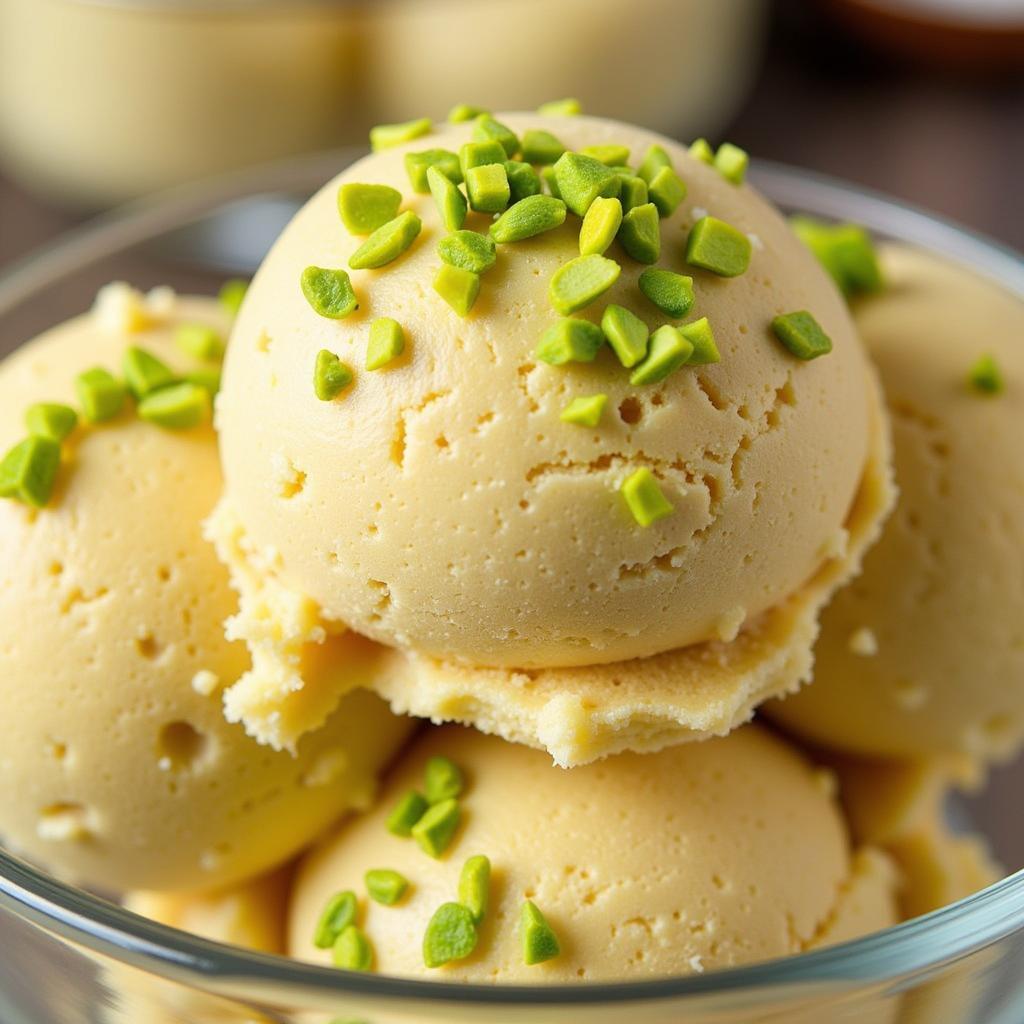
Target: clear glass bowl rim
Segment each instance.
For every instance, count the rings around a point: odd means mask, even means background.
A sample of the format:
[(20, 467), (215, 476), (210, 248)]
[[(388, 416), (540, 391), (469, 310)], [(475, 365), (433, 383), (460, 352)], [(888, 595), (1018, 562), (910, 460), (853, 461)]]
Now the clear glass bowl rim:
[[(784, 989), (789, 992), (825, 984), (837, 987), (875, 985), (934, 970), (993, 944), (1024, 927), (1024, 869), (959, 902), (881, 932), (818, 951), (708, 974), (646, 981), (545, 986), (487, 986), (411, 980), (347, 972), (221, 945), (150, 921), (105, 900), (56, 879), (0, 849), (0, 908), (68, 941), (178, 983), (245, 1000), (273, 990), (275, 1005), (294, 997), (296, 1004), (350, 997), (385, 1003), (418, 1003), (422, 1009), (512, 1007), (633, 1005)], [(172, 229), (196, 223), (213, 212), (246, 197), (316, 188), (362, 152), (350, 149), (290, 161), (179, 189), (103, 216), (32, 254), (0, 275), (0, 317), (87, 263), (113, 254)], [(756, 160), (750, 179), (783, 208), (858, 222), (885, 237), (922, 246), (987, 276), (1024, 299), (1024, 257), (1001, 244), (913, 206), (822, 175)]]

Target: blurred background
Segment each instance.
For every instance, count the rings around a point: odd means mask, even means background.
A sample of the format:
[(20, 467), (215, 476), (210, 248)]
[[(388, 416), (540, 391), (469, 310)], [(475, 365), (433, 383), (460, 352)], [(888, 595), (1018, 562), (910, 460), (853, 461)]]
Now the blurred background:
[(0, 0), (0, 266), (12, 262), (98, 211), (149, 193), (227, 171), (364, 141), (370, 124), (428, 114), (440, 118), (460, 100), (500, 109), (526, 107), (566, 95), (578, 95), (588, 112), (633, 120), (688, 141), (698, 135), (735, 141), (759, 157), (801, 165), (901, 196), (1024, 250), (1024, 0), (628, 0), (243, 0)]

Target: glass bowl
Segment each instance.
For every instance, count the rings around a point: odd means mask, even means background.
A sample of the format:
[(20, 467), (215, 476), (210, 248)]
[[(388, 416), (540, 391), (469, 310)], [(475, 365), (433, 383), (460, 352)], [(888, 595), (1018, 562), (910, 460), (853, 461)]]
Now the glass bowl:
[[(560, 987), (487, 987), (359, 975), (218, 945), (138, 917), (102, 897), (71, 887), (0, 849), (0, 1019), (6, 1024), (254, 1024), (364, 1024), (561, 1022), (630, 1020), (638, 1024), (686, 1021), (725, 1024), (860, 1022), (867, 1024), (1020, 1024), (1024, 1011), (1024, 870), (944, 909), (857, 941), (786, 959), (686, 978)], [(350, 149), (264, 169), (175, 192), (96, 221), (0, 275), (0, 355), (89, 304), (98, 286), (114, 278), (145, 287), (167, 282), (179, 289), (213, 292), (226, 275), (251, 272), (281, 229), (307, 195), (359, 154)], [(961, 228), (875, 194), (785, 167), (760, 163), (753, 168), (753, 181), (785, 209), (860, 222), (883, 236), (917, 244), (960, 262), (1024, 297), (1024, 262), (1019, 255)], [(997, 769), (983, 794), (956, 810), (989, 837), (997, 856), (1012, 869), (1024, 866), (1024, 833), (1015, 810), (1024, 764)]]

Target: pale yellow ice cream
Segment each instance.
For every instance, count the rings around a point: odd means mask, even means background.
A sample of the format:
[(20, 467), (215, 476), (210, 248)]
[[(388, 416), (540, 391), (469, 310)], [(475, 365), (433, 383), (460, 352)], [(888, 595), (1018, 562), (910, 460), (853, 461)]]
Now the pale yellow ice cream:
[[(408, 895), (395, 907), (366, 903), (362, 926), (374, 946), (379, 973), (488, 982), (571, 982), (692, 973), (794, 953), (895, 923), (895, 872), (882, 854), (872, 851), (851, 855), (843, 819), (819, 773), (772, 733), (753, 725), (722, 739), (676, 747), (651, 755), (625, 754), (566, 773), (538, 752), (453, 726), (431, 731), (409, 751), (393, 774), (375, 810), (343, 827), (319, 846), (300, 864), (290, 912), (290, 953), (303, 959), (330, 961), (311, 944), (314, 926), (329, 897), (347, 887), (364, 894), (363, 873), (370, 868), (388, 867), (402, 872), (412, 883)], [(452, 758), (465, 771), (464, 823), (443, 859), (433, 860), (411, 839), (398, 838), (387, 831), (384, 821), (401, 794), (420, 783), (425, 760), (438, 752)], [(472, 958), (437, 970), (425, 969), (420, 946), (428, 920), (441, 903), (455, 899), (462, 862), (476, 853), (488, 855), (492, 864), (491, 904)], [(540, 966), (524, 965), (517, 922), (525, 898), (534, 900), (560, 938), (562, 955)]]
[[(654, 749), (675, 739), (726, 732), (768, 695), (786, 692), (806, 677), (819, 606), (856, 565), (888, 504), (886, 435), (867, 366), (837, 291), (774, 210), (746, 186), (737, 188), (676, 144), (640, 129), (597, 119), (508, 115), (509, 126), (550, 128), (570, 147), (613, 141), (628, 144), (636, 163), (653, 141), (665, 145), (689, 187), (689, 197), (663, 225), (664, 265), (685, 271), (680, 253), (689, 227), (708, 210), (751, 235), (754, 251), (749, 271), (730, 281), (694, 270), (698, 314), (709, 316), (723, 354), (720, 364), (680, 371), (657, 387), (633, 388), (609, 351), (590, 364), (557, 369), (536, 361), (534, 347), (555, 316), (546, 293), (552, 271), (577, 253), (578, 222), (502, 249), (470, 317), (461, 321), (431, 288), (442, 229), (431, 197), (412, 194), (403, 164), (404, 152), (431, 146), (458, 148), (472, 128), (458, 125), (361, 161), (323, 189), (285, 231), (254, 280), (229, 350), (219, 420), (228, 494), (211, 531), (244, 596), (235, 634), (261, 650), (233, 704), (253, 736), (286, 747), (325, 712), (268, 720), (298, 693), (286, 667), (306, 644), (346, 627), (410, 653), (412, 665), (396, 660), (376, 684), (399, 711), (467, 721), (516, 741), (546, 747), (565, 765), (624, 749)], [(352, 273), (361, 309), (343, 321), (325, 321), (308, 306), (297, 280), (307, 264), (342, 267), (358, 243), (337, 221), (336, 190), (346, 180), (392, 184), (424, 221), (423, 233), (407, 254), (383, 270)], [(810, 308), (834, 339), (834, 352), (810, 364), (792, 358), (770, 332), (773, 315)], [(677, 512), (646, 530), (633, 523), (617, 487), (640, 465), (652, 467)], [(361, 372), (369, 324), (383, 314), (399, 319), (409, 340), (407, 354), (389, 370)], [(310, 379), (319, 348), (329, 347), (357, 368), (355, 385), (334, 403), (316, 401)], [(607, 302), (625, 303), (656, 325), (664, 318), (636, 288), (641, 266), (612, 249), (624, 266), (618, 284), (583, 314), (597, 318)], [(559, 422), (559, 412), (575, 393), (607, 392), (610, 412), (593, 432)], [(302, 615), (246, 615), (246, 605), (273, 606), (287, 593)], [(663, 661), (625, 665), (622, 660), (661, 653)], [(472, 214), (466, 226), (486, 229), (486, 219)], [(275, 600), (261, 600), (268, 577)]]
[[(66, 459), (51, 504), (38, 512), (8, 499), (0, 502), (0, 693), (6, 727), (0, 762), (5, 794), (0, 806), (0, 836), (59, 874), (111, 888), (175, 889), (220, 886), (274, 866), (301, 848), (349, 806), (370, 800), (377, 770), (388, 760), (410, 728), (373, 695), (354, 692), (322, 730), (299, 746), (297, 758), (259, 746), (224, 718), (221, 693), (250, 665), (245, 645), (225, 641), (223, 622), (237, 607), (225, 571), (201, 535), (201, 523), (217, 499), (221, 484), (215, 439), (209, 427), (171, 433), (144, 422), (127, 409), (117, 420), (77, 431), (65, 445)], [(83, 369), (97, 364), (118, 371), (127, 344), (142, 345), (181, 371), (193, 365), (172, 343), (173, 328), (184, 321), (202, 321), (226, 332), (229, 325), (215, 302), (158, 292), (146, 302), (125, 288), (105, 290), (95, 312), (55, 328), (8, 359), (0, 369), (0, 451), (21, 439), (25, 407), (37, 400), (76, 402), (72, 380)]]
[[(1024, 731), (1024, 448), (1020, 442), (1024, 411), (1024, 303), (993, 284), (938, 257), (904, 247), (886, 245), (881, 254), (888, 285), (882, 294), (861, 300), (854, 308), (856, 322), (882, 377), (893, 422), (899, 503), (879, 543), (868, 555), (863, 576), (838, 595), (823, 617), (813, 685), (771, 708), (777, 719), (818, 743), (871, 755), (910, 757), (961, 752), (984, 759), (1007, 756), (1017, 749)], [(968, 386), (970, 368), (985, 352), (994, 355), (1005, 377), (1005, 393), (987, 396)]]

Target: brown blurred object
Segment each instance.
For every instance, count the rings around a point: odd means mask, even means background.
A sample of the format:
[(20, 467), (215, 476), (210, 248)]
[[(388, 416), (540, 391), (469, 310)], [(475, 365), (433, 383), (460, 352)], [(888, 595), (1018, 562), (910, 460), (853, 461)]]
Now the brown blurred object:
[(931, 5), (894, 3), (889, 0), (826, 0), (826, 6), (840, 25), (879, 50), (920, 64), (945, 70), (962, 70), (985, 74), (1024, 74), (1024, 4), (1004, 12), (983, 14), (967, 0), (954, 8), (948, 4)]

